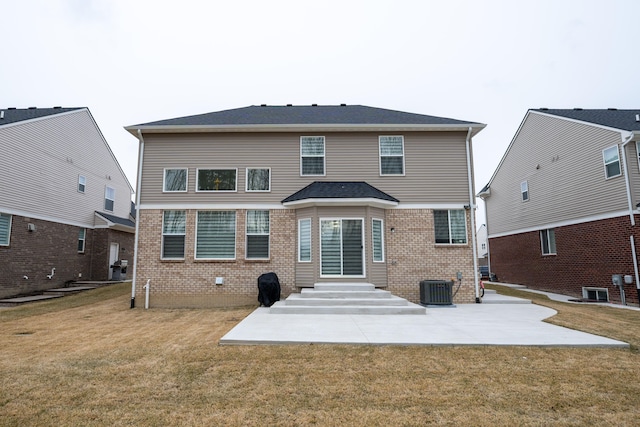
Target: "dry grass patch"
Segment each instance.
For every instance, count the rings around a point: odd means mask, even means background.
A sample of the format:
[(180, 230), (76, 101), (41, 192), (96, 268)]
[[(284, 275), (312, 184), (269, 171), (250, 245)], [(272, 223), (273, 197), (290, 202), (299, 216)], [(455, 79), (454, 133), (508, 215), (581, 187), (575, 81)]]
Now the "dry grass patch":
[[(129, 310), (129, 286), (117, 285), (58, 300), (0, 311), (0, 426), (42, 425), (46, 426), (203, 425), (401, 425), (635, 425), (640, 414), (640, 383), (637, 372), (638, 354), (632, 351), (616, 349), (571, 349), (516, 347), (430, 347), (318, 345), (264, 346), (217, 346), (218, 340), (254, 308), (223, 310)], [(594, 306), (577, 306), (587, 314), (572, 313), (564, 322), (587, 317)], [(594, 311), (601, 321), (608, 321), (609, 312)], [(640, 343), (639, 333), (628, 332), (633, 342)]]

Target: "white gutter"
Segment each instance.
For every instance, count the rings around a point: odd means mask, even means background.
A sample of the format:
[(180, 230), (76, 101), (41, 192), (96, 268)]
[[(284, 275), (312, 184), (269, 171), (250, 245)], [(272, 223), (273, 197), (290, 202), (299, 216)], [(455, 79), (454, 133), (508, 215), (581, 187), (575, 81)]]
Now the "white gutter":
[(135, 234), (134, 251), (133, 270), (132, 283), (131, 302), (130, 307), (131, 309), (135, 308), (135, 302), (136, 284), (137, 274), (138, 257), (139, 235), (140, 211), (139, 207), (140, 205), (141, 178), (142, 174), (142, 168), (144, 149), (144, 140), (142, 135), (142, 131), (138, 128), (139, 149), (139, 153), (136, 189), (136, 213)]
[(466, 141), (467, 171), (468, 173), (469, 199), (469, 205), (470, 217), (472, 232), (471, 234), (472, 238), (473, 266), (476, 304), (481, 302), (480, 298), (478, 276), (477, 253), (476, 239), (475, 214), (476, 205), (475, 204), (475, 195), (473, 190), (472, 169), (471, 163), (470, 142), (472, 131), (473, 129), (469, 126)]

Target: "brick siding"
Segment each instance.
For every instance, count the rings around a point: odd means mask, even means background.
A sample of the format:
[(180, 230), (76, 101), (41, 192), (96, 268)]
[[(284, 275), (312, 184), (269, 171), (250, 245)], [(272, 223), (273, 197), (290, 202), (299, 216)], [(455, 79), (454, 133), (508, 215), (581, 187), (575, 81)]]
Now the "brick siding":
[[(635, 232), (636, 253), (640, 254), (639, 240), (640, 234), (631, 227), (629, 216), (615, 218), (556, 228), (554, 230), (556, 242), (556, 255), (543, 256), (541, 250), (540, 232), (536, 231), (490, 239), (491, 269), (502, 282), (522, 284), (534, 289), (564, 294), (578, 298), (582, 298), (582, 287), (608, 288), (610, 302), (621, 303), (619, 288), (612, 285), (611, 276), (615, 274), (631, 275), (635, 278), (630, 239), (630, 235)], [(628, 305), (638, 305), (638, 295), (634, 285), (625, 285), (626, 301)]]

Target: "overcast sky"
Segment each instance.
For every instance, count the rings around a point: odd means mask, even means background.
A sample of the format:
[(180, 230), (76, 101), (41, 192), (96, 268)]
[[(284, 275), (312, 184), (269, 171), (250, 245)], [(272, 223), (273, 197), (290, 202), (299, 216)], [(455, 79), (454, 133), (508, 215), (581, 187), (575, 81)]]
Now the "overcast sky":
[[(640, 15), (640, 1), (636, 0), (430, 1), (272, 0), (268, 1), (126, 0), (0, 0), (0, 36), (3, 58), (0, 68), (0, 107), (88, 107), (135, 189), (138, 140), (122, 129), (126, 125), (259, 104), (279, 105), (358, 104), (484, 123), (488, 126), (473, 140), (476, 192), (489, 181), (528, 108), (638, 108), (640, 103), (640, 40), (637, 20)], [(483, 208), (480, 203), (478, 225), (484, 222)]]

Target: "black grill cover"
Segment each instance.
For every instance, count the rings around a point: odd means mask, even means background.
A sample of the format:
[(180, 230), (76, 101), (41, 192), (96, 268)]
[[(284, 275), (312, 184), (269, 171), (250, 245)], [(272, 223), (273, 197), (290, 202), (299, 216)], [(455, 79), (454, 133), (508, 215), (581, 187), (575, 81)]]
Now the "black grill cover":
[(275, 303), (275, 302), (280, 300), (281, 289), (278, 277), (273, 271), (268, 273), (265, 273), (259, 276), (258, 281), (258, 291), (259, 289), (258, 299), (259, 303), (265, 307), (269, 307)]

